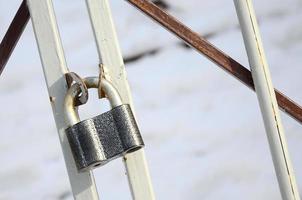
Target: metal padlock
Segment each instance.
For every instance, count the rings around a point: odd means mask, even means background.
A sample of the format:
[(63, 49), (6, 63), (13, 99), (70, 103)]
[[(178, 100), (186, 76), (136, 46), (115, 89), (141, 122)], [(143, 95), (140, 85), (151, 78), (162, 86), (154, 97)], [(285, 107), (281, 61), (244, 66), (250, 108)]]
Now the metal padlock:
[[(65, 97), (65, 118), (70, 127), (65, 130), (73, 155), (78, 171), (86, 171), (105, 164), (111, 160), (142, 148), (144, 144), (134, 117), (130, 107), (128, 104), (123, 104), (117, 91), (109, 81), (102, 79), (100, 83), (103, 91), (110, 102), (112, 109), (109, 111), (95, 117), (86, 120), (80, 121), (75, 105), (75, 97), (80, 93), (79, 84), (76, 83), (70, 87)], [(97, 77), (91, 77), (83, 80), (87, 88), (98, 88), (99, 80)]]

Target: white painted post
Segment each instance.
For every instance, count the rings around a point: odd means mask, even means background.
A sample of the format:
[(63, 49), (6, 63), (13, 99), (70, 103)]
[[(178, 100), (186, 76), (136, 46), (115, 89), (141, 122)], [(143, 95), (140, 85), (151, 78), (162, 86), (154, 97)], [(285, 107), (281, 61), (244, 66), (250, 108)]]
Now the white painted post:
[(257, 95), (265, 126), (266, 131), (277, 176), (282, 197), (285, 200), (298, 200), (300, 199), (289, 155), (281, 121), (278, 107), (269, 71), (261, 41), (260, 35), (253, 7), (251, 0), (234, 0), (235, 5), (240, 24), (249, 61)]
[[(100, 62), (102, 65), (102, 70), (106, 79), (110, 80), (120, 93), (122, 100), (124, 104), (130, 104), (133, 110), (132, 102), (124, 65), (119, 46), (111, 14), (110, 8), (108, 0), (86, 0), (87, 5), (98, 51)], [(124, 158), (126, 168), (129, 182), (133, 198), (139, 200), (150, 200), (155, 199), (150, 176), (145, 156), (144, 150), (142, 149), (131, 154), (127, 154)]]
[(68, 71), (58, 30), (55, 16), (51, 0), (27, 0), (31, 18), (34, 29), (41, 60), (48, 89), (50, 99), (56, 124), (58, 131), (68, 173), (74, 198), (78, 200), (91, 200), (98, 199), (98, 196), (92, 172), (78, 173), (76, 167), (64, 130), (67, 128), (64, 118), (64, 113), (63, 104), (67, 86), (64, 75)]

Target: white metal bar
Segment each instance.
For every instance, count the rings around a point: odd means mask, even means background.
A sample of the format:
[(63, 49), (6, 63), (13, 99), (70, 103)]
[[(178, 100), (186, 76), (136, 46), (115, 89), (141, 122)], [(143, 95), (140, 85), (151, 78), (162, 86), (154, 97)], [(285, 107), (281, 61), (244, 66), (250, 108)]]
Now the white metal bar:
[(56, 124), (58, 131), (68, 173), (74, 198), (78, 200), (98, 199), (98, 195), (96, 189), (92, 172), (78, 173), (72, 155), (64, 130), (67, 128), (64, 118), (64, 111), (63, 107), (64, 103), (64, 98), (67, 88), (66, 82), (64, 76), (64, 74), (68, 71), (62, 46), (56, 22), (56, 20), (51, 0), (27, 0), (38, 46), (41, 60), (48, 89), (50, 99)]
[(272, 83), (262, 44), (256, 18), (251, 0), (234, 0), (235, 5), (240, 24), (249, 61), (257, 95), (264, 122), (272, 156), (281, 194), (284, 200), (298, 200), (300, 199), (288, 151), (285, 137), (282, 125), (278, 107)]
[[(115, 30), (108, 0), (86, 0), (92, 26), (97, 46), (100, 62), (102, 65), (103, 74), (106, 79), (110, 80), (119, 92), (124, 104), (130, 104), (133, 110), (132, 102), (124, 65)], [(131, 154), (127, 154), (124, 158), (126, 168), (129, 182), (133, 198), (140, 200), (148, 200), (155, 199), (150, 176), (145, 156), (144, 150), (142, 149)]]

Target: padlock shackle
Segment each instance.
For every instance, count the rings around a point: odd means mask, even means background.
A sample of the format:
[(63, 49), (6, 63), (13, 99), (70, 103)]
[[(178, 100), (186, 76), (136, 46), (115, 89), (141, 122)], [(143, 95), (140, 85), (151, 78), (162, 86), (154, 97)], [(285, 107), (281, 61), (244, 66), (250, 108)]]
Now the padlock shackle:
[[(79, 122), (80, 120), (75, 103), (76, 97), (81, 93), (81, 89), (79, 84), (75, 82), (68, 90), (65, 96), (64, 104), (64, 110), (66, 122), (68, 126), (71, 126)], [(105, 79), (101, 79), (101, 88), (104, 92), (109, 100), (111, 107), (116, 107), (122, 105), (122, 101), (120, 96), (117, 90), (110, 82)], [(99, 86), (99, 78), (97, 77), (88, 77), (83, 79), (84, 82), (87, 88), (98, 88)]]
[[(111, 105), (111, 107), (116, 107), (123, 104), (120, 96), (116, 88), (110, 82), (103, 78), (102, 80), (101, 78), (101, 88), (104, 92), (106, 96), (109, 100)], [(84, 79), (84, 82), (87, 88), (98, 88), (99, 86), (99, 78), (97, 77), (88, 77)]]

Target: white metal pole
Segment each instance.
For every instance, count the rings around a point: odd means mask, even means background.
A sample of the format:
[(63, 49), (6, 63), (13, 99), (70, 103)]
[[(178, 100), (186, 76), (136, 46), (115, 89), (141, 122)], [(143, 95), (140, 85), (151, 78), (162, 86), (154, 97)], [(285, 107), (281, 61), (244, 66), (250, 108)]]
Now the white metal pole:
[(68, 71), (62, 46), (58, 30), (55, 16), (51, 0), (27, 0), (34, 29), (41, 60), (48, 89), (50, 99), (56, 124), (58, 131), (68, 173), (74, 198), (78, 200), (91, 200), (98, 199), (98, 196), (92, 172), (78, 173), (69, 145), (66, 135), (64, 130), (68, 127), (64, 119), (64, 111), (63, 107), (65, 94), (67, 89), (67, 85), (65, 80), (64, 75)]
[(253, 7), (251, 0), (234, 0), (234, 2), (242, 32), (247, 53), (258, 99), (263, 118), (268, 139), (272, 156), (281, 194), (284, 200), (298, 200), (300, 199), (288, 151), (285, 137), (282, 126), (278, 107), (270, 75), (263, 48)]
[[(86, 0), (88, 11), (90, 16), (90, 20), (92, 25), (100, 61), (103, 73), (106, 79), (110, 80), (120, 93), (122, 100), (124, 104), (130, 104), (133, 110), (131, 95), (127, 79), (124, 65), (116, 34), (108, 0)], [(133, 198), (139, 200), (150, 200), (155, 199), (153, 189), (145, 156), (144, 150), (142, 149), (131, 154), (127, 154), (124, 158), (126, 168), (129, 182)]]

